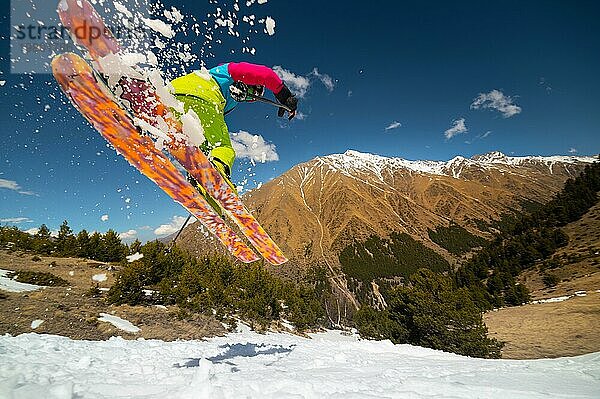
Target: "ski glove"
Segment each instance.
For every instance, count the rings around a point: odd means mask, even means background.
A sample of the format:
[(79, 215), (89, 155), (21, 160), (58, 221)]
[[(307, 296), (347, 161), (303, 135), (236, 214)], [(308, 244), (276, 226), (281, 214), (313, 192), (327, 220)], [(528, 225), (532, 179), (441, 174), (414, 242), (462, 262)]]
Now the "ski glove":
[(289, 120), (293, 119), (296, 115), (296, 112), (298, 103), (298, 99), (294, 96), (286, 85), (283, 85), (283, 88), (277, 93), (275, 95), (280, 104), (281, 104), (287, 107), (285, 108), (282, 107), (278, 109), (278, 117), (284, 117), (286, 110), (289, 114)]

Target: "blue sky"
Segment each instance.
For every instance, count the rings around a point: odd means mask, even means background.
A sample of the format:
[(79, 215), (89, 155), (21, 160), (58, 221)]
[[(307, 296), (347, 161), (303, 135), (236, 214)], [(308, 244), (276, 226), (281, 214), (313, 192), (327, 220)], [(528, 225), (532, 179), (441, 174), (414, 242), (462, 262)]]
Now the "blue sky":
[[(213, 56), (204, 59), (209, 67), (226, 61), (246, 61), (281, 67), (297, 76), (295, 82), (308, 82), (309, 88), (299, 104), (305, 119), (289, 123), (276, 119), (275, 110), (263, 104), (244, 104), (227, 118), (231, 132), (248, 131), (275, 145), (279, 160), (253, 166), (243, 159), (235, 173), (236, 181), (265, 182), (296, 164), (318, 156), (352, 149), (403, 158), (446, 160), (458, 155), (469, 156), (494, 150), (516, 155), (593, 154), (599, 153), (600, 94), (600, 5), (592, 1), (417, 2), (389, 1), (312, 1), (295, 2), (270, 0), (265, 4), (241, 5), (240, 14), (272, 17), (276, 22), (275, 35), (253, 34), (250, 45), (256, 49), (256, 55), (242, 54), (240, 40), (223, 34), (223, 44), (213, 43)], [(8, 38), (11, 34), (8, 0), (2, 0), (0, 81), (6, 82), (0, 89), (0, 223), (16, 225), (25, 230), (45, 223), (55, 229), (66, 218), (74, 229), (133, 231), (142, 239), (154, 239), (157, 226), (170, 224), (175, 216), (184, 217), (186, 212), (119, 157), (70, 105), (65, 105), (50, 75), (10, 75)], [(175, 6), (185, 14), (202, 18), (215, 7), (206, 1), (163, 0), (168, 7)], [(218, 1), (223, 9), (231, 11), (231, 2)], [(323, 84), (324, 77), (331, 77), (334, 86)], [(198, 67), (197, 61), (186, 68), (189, 72)], [(192, 49), (199, 52), (201, 42), (197, 40)]]

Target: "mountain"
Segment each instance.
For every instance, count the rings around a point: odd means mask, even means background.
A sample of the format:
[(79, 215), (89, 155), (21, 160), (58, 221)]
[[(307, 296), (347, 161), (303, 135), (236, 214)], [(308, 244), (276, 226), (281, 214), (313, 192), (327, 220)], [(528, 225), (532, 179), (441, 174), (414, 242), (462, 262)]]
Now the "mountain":
[[(473, 247), (482, 238), (490, 238), (503, 216), (549, 200), (563, 185), (566, 180), (577, 175), (585, 165), (598, 159), (590, 157), (558, 156), (511, 157), (499, 152), (492, 152), (470, 158), (456, 157), (448, 161), (413, 161), (351, 151), (320, 157), (294, 167), (285, 173), (244, 196), (245, 203), (290, 258), (290, 263), (277, 271), (284, 274), (293, 275), (316, 265), (326, 267), (334, 278), (334, 284), (355, 304), (348, 291), (346, 274), (358, 265), (363, 268), (384, 268), (373, 272), (379, 277), (403, 275), (406, 270), (388, 270), (390, 267), (426, 254), (422, 261), (446, 262), (448, 268), (462, 256), (468, 256), (468, 243)], [(178, 245), (198, 251), (206, 240), (194, 224), (185, 230)], [(465, 243), (467, 248), (454, 248), (456, 242)], [(376, 248), (376, 254), (368, 248)], [(355, 278), (361, 283), (358, 273)]]

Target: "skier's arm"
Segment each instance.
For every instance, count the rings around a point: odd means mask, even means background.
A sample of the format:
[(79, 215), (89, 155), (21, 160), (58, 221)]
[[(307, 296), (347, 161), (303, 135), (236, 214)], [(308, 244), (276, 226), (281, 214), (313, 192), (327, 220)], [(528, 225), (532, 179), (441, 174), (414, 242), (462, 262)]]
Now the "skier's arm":
[[(239, 63), (228, 63), (228, 71), (233, 80), (241, 82), (245, 84), (254, 86), (258, 85), (263, 86), (272, 91), (277, 99), (280, 103), (287, 106), (291, 111), (289, 114), (289, 120), (295, 117), (298, 104), (297, 99), (274, 71), (270, 68), (262, 65), (258, 65), (244, 62)], [(280, 108), (278, 114), (281, 118), (285, 113), (285, 108)]]
[(237, 63), (228, 63), (228, 71), (234, 81), (242, 82), (246, 84), (255, 86), (258, 85), (263, 86), (272, 91), (274, 94), (278, 94), (283, 88), (284, 84), (277, 74), (270, 68), (265, 66), (243, 62)]

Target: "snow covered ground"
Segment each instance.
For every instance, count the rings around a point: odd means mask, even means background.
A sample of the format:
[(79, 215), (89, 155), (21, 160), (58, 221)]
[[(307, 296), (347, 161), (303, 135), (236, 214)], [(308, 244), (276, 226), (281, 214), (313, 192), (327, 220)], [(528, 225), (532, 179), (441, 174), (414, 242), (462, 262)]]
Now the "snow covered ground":
[(10, 271), (0, 269), (0, 290), (11, 292), (17, 292), (15, 293), (34, 291), (39, 289), (43, 287), (41, 287), (36, 285), (24, 283), (19, 282), (7, 277)]
[(0, 337), (0, 398), (250, 398), (593, 398), (600, 398), (600, 353), (572, 358), (530, 361), (486, 360), (469, 358), (411, 346), (361, 340), (334, 332), (315, 334), (311, 340), (283, 333), (261, 335), (247, 330), (206, 341), (181, 341), (169, 343), (143, 340), (129, 341), (117, 338), (101, 342), (77, 341), (55, 336), (32, 334)]

